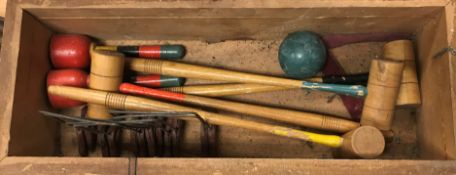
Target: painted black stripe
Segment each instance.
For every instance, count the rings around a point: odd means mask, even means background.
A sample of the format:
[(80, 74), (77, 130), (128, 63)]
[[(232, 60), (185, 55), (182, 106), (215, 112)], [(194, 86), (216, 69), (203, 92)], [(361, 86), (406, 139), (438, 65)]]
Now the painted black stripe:
[(122, 53), (126, 55), (124, 56), (131, 57), (139, 57), (139, 46), (118, 46), (117, 49), (117, 51)]

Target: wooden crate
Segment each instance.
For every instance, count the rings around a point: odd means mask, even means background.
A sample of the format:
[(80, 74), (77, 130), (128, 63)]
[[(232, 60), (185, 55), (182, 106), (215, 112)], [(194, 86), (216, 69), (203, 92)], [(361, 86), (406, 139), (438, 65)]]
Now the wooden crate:
[[(456, 106), (455, 56), (448, 52), (435, 59), (435, 54), (456, 43), (454, 36), (454, 5), (452, 1), (436, 0), (401, 0), (319, 1), (313, 0), (301, 1), (255, 0), (244, 2), (228, 0), (210, 1), (137, 1), (69, 0), (65, 1), (51, 0), (13, 0), (8, 3), (3, 43), (0, 61), (0, 83), (2, 88), (0, 106), (0, 174), (155, 174), (242, 174), (378, 174), (456, 174), (456, 156), (454, 119)], [(321, 34), (338, 33), (401, 32), (414, 34), (418, 60), (419, 76), (423, 104), (412, 117), (416, 119), (416, 123), (417, 153), (410, 156), (404, 150), (398, 149), (377, 160), (347, 160), (333, 159), (320, 154), (329, 151), (323, 148), (316, 154), (309, 154), (297, 159), (292, 150), (299, 146), (304, 147), (303, 143), (247, 131), (230, 128), (224, 130), (249, 135), (227, 143), (225, 155), (233, 158), (127, 158), (105, 158), (95, 157), (81, 158), (69, 153), (61, 154), (63, 149), (72, 149), (61, 143), (62, 135), (67, 135), (57, 122), (39, 115), (38, 110), (49, 109), (46, 99), (45, 79), (46, 73), (51, 67), (48, 57), (48, 44), (50, 36), (55, 33), (77, 33), (86, 34), (108, 44), (122, 44), (183, 42), (192, 48), (209, 48), (203, 44), (229, 41), (238, 44), (249, 42), (260, 44), (279, 41), (288, 33), (297, 30), (312, 30)], [(245, 144), (245, 149), (228, 146), (243, 143), (253, 138), (253, 144)], [(229, 54), (233, 59), (228, 61), (222, 59), (220, 63), (237, 63), (236, 54)], [(187, 61), (201, 63), (212, 58), (195, 58)], [(268, 73), (268, 69), (254, 67), (253, 71)], [(407, 112), (400, 112), (396, 118), (410, 117)], [(235, 69), (246, 70), (241, 64), (230, 65)], [(281, 142), (274, 145), (260, 145), (271, 142)], [(266, 101), (273, 97), (258, 96)], [(210, 55), (211, 51), (204, 51), (201, 55)]]

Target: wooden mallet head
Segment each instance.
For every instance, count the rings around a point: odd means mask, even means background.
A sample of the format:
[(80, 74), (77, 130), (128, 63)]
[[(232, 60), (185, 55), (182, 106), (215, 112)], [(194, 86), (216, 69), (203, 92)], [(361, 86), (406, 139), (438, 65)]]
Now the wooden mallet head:
[[(93, 50), (94, 44), (92, 43), (90, 48), (91, 62), (89, 88), (98, 90), (111, 91), (111, 92), (116, 91), (118, 87), (122, 81), (123, 77), (124, 59), (124, 55), (120, 53), (109, 51), (99, 51)], [(89, 118), (103, 119), (107, 119), (112, 117), (105, 106), (97, 104), (93, 104), (89, 103), (88, 106), (87, 114)]]
[(374, 158), (382, 154), (385, 147), (385, 141), (383, 135), (380, 130), (374, 127), (370, 126), (362, 126), (343, 135), (343, 140), (342, 144), (340, 148), (340, 152), (342, 157), (347, 157)]
[(402, 74), (401, 82), (399, 92), (396, 103), (397, 106), (411, 107), (415, 107), (421, 105), (421, 98), (415, 63), (415, 58), (412, 41), (408, 40), (395, 40), (397, 41), (392, 41), (385, 44), (383, 49), (384, 51), (384, 58), (404, 62), (404, 66)]
[(371, 63), (368, 84), (368, 88), (369, 92), (364, 102), (361, 120), (361, 125), (366, 125), (373, 126), (383, 131), (391, 130), (394, 113), (397, 99), (401, 82), (402, 72), (404, 63), (402, 62), (395, 61), (383, 59), (373, 59)]
[[(87, 84), (88, 74), (82, 70), (76, 69), (60, 69), (58, 70), (52, 70), (48, 72), (47, 77), (47, 86), (54, 85), (62, 85), (78, 87), (87, 87)], [(74, 107), (79, 106), (84, 104), (83, 102), (77, 101), (62, 97), (56, 96), (49, 94), (48, 93), (48, 98), (50, 103), (52, 107), (58, 109)]]

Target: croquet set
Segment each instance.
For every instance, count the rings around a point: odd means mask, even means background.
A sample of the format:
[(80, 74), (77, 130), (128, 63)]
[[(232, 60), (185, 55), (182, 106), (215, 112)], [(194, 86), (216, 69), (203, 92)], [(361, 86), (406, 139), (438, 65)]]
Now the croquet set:
[[(277, 61), (284, 72), (281, 77), (251, 73), (189, 63), (185, 62), (186, 52), (192, 52), (183, 45), (168, 45), (110, 46), (101, 45), (87, 35), (67, 34), (56, 34), (51, 37), (49, 51), (53, 69), (47, 75), (47, 91), (49, 101), (53, 108), (62, 110), (83, 106), (79, 116), (61, 114), (48, 111), (40, 111), (42, 115), (58, 119), (70, 126), (74, 126), (80, 155), (87, 156), (99, 146), (102, 156), (120, 156), (124, 149), (130, 150), (134, 155), (142, 157), (179, 156), (186, 122), (201, 122), (200, 143), (202, 156), (216, 156), (218, 140), (217, 126), (225, 126), (256, 131), (322, 145), (334, 148), (336, 157), (347, 158), (375, 158), (381, 155), (386, 147), (385, 138), (394, 138), (393, 121), (396, 106), (417, 108), (421, 104), (415, 62), (413, 44), (411, 40), (403, 39), (392, 40), (388, 38), (391, 34), (384, 34), (383, 58), (371, 59), (369, 71), (358, 74), (325, 74), (321, 72), (328, 66), (341, 66), (326, 60), (338, 61), (328, 56), (329, 46), (340, 40), (322, 37), (312, 31), (297, 31), (287, 35), (282, 41), (277, 51)], [(310, 93), (325, 93), (343, 96), (346, 100), (357, 101), (362, 104), (359, 120), (324, 114), (326, 111), (316, 112), (304, 111), (229, 100), (220, 97), (254, 93), (266, 93), (299, 88)], [(198, 85), (185, 85), (186, 78), (216, 81), (220, 83)], [(249, 116), (245, 118), (240, 118), (216, 111), (225, 111)], [(350, 39), (357, 37), (346, 36), (343, 45), (354, 44)], [(253, 121), (246, 118), (265, 118), (268, 122)], [(126, 132), (129, 136), (127, 141), (123, 136)], [(124, 142), (129, 142), (130, 147), (126, 148)], [(349, 109), (351, 104), (343, 103)], [(366, 35), (366, 42), (371, 39)]]
[(455, 104), (456, 100), (454, 19), (455, 4), (445, 0), (415, 0), (401, 1), (365, 0), (355, 1), (319, 0), (295, 1), (253, 0), (246, 2), (230, 0), (206, 1), (119, 1), (81, 0), (60, 1), (10, 0), (7, 8), (0, 60), (0, 174), (268, 174), (456, 174), (456, 162), (447, 160), (456, 158)]

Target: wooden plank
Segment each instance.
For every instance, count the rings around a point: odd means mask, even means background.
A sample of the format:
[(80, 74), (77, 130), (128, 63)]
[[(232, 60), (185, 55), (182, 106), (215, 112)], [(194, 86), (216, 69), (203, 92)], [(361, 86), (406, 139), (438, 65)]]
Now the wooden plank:
[[(222, 159), (208, 158), (202, 159), (195, 158), (191, 159), (175, 158), (139, 158), (137, 161), (137, 174), (241, 174), (328, 174), (328, 167), (331, 167), (331, 174), (394, 174), (452, 174), (456, 173), (456, 162), (452, 161), (428, 161), (406, 160), (331, 160), (305, 159), (238, 159), (228, 158)], [(37, 174), (128, 174), (129, 166), (134, 159), (122, 158), (81, 158), (71, 157), (67, 158), (45, 157), (8, 157), (0, 162), (0, 174), (6, 175)]]
[[(422, 25), (426, 18), (435, 14), (442, 9), (442, 1), (430, 1), (430, 4), (419, 1), (420, 7), (407, 2), (410, 6), (395, 4), (402, 1), (388, 1), (380, 3), (380, 1), (356, 2), (356, 7), (344, 6), (355, 2), (349, 1), (340, 2), (335, 1), (330, 4), (323, 3), (319, 1), (289, 1), (285, 2), (269, 1), (249, 1), (249, 3), (238, 3), (228, 0), (214, 2), (198, 1), (176, 1), (156, 2), (136, 2), (133, 9), (127, 1), (123, 2), (121, 7), (115, 3), (100, 5), (96, 1), (90, 2), (84, 1), (59, 3), (47, 0), (47, 3), (31, 1), (22, 2), (22, 7), (42, 20), (46, 24), (60, 32), (90, 34), (96, 38), (107, 39), (125, 39), (138, 38), (154, 40), (203, 39), (211, 42), (224, 40), (247, 39), (275, 39), (284, 37), (287, 33), (298, 30), (309, 30), (321, 33), (355, 33), (378, 32), (413, 32)], [(139, 33), (134, 31), (148, 31), (143, 33)], [(142, 8), (136, 8), (138, 4)], [(116, 13), (111, 12), (116, 9)]]
[(89, 158), (69, 157), (65, 158), (53, 157), (8, 157), (0, 162), (0, 174), (5, 175), (14, 175), (37, 174), (57, 175), (66, 174), (82, 174), (89, 175), (87, 174), (108, 175), (124, 175), (129, 174), (129, 167), (130, 163), (128, 158)]
[[(212, 41), (243, 39), (272, 39), (283, 38), (287, 33), (298, 30), (309, 30), (321, 33), (355, 33), (378, 32), (413, 32), (432, 16), (441, 11), (442, 7), (421, 7), (417, 8), (405, 7), (392, 8), (378, 7), (352, 7), (330, 8), (326, 7), (314, 8), (309, 8), (299, 2), (292, 8), (282, 8), (278, 7), (272, 8), (253, 7), (245, 8), (206, 8), (198, 6), (191, 6), (184, 8), (154, 8), (154, 4), (149, 8), (89, 8), (85, 7), (79, 8), (27, 8), (28, 11), (59, 32), (90, 34), (96, 38), (107, 39), (129, 39), (133, 38), (174, 40), (179, 39), (202, 39)], [(138, 33), (134, 31), (148, 31)]]
[(146, 1), (127, 0), (119, 1), (113, 1), (109, 3), (105, 3), (105, 1), (81, 0), (67, 0), (63, 2), (59, 0), (22, 0), (21, 3), (24, 8), (53, 7), (53, 8), (64, 7), (79, 7), (96, 8), (100, 7), (107, 8), (114, 8), (118, 7), (127, 8), (145, 7), (150, 8), (152, 7), (161, 8), (224, 8), (228, 7), (233, 8), (250, 8), (254, 7), (259, 8), (283, 8), (290, 7), (288, 8), (309, 7), (313, 8), (320, 7), (349, 7), (353, 6), (364, 7), (433, 7), (438, 6), (442, 7), (448, 4), (449, 0), (390, 0), (386, 1), (382, 0), (342, 0), (344, 1), (334, 0), (321, 1), (317, 0), (290, 0), (286, 1), (278, 0), (252, 0), (240, 3), (235, 0), (202, 1), (185, 0), (183, 1), (176, 0), (160, 1), (162, 0)]
[[(226, 40), (246, 40), (255, 39), (262, 40), (277, 39), (285, 37), (290, 32), (301, 30), (306, 30), (315, 31), (321, 34), (330, 33), (358, 33), (381, 32), (398, 32), (413, 33), (427, 20), (422, 18), (376, 18), (375, 19), (365, 18), (355, 20), (335, 18), (286, 20), (274, 18), (270, 19), (182, 19), (179, 18), (169, 19), (138, 18), (134, 19), (111, 18), (89, 19), (77, 18), (79, 19), (51, 19), (42, 21), (47, 25), (59, 32), (66, 33), (74, 33), (89, 34), (97, 39), (123, 40), (136, 38), (140, 38), (146, 40), (205, 40), (211, 42), (216, 42)], [(137, 32), (139, 31), (148, 31), (146, 32)]]
[(196, 174), (200, 175), (207, 174), (328, 174), (339, 175), (354, 174), (352, 175), (377, 174), (414, 174), (418, 175), (421, 174), (425, 175), (434, 174), (452, 174), (456, 173), (456, 162), (452, 161), (422, 161), (400, 160), (389, 160), (385, 161), (379, 160), (329, 160), (307, 159), (216, 159), (212, 158), (200, 159), (166, 159), (144, 158), (138, 158), (137, 173), (140, 174)]
[(57, 121), (38, 114), (38, 110), (49, 110), (49, 105), (47, 101), (46, 84), (46, 74), (51, 67), (48, 55), (48, 44), (52, 32), (32, 16), (28, 13), (24, 13), (22, 19), (19, 53), (17, 59), (17, 63), (15, 80), (16, 80), (13, 100), (13, 107), (10, 134), (10, 140), (8, 152), (9, 155), (26, 155), (30, 156), (39, 155), (53, 155), (58, 151), (57, 136), (59, 132)]
[(448, 159), (452, 159), (456, 158), (455, 151), (455, 141), (453, 123), (453, 116), (450, 79), (449, 60), (448, 54), (445, 54), (441, 57), (437, 59), (433, 58), (435, 54), (448, 46), (447, 39), (445, 15), (443, 14), (426, 24), (417, 36), (418, 46), (418, 54), (420, 85), (423, 102), (420, 111), (418, 119), (418, 135), (420, 146), (421, 156), (425, 158), (438, 159), (444, 158)]
[(0, 91), (0, 96), (5, 100), (0, 100), (0, 158), (4, 158), (7, 154), (9, 139), (10, 141), (10, 126), (12, 113), (13, 99), (14, 90), (15, 84), (15, 80), (17, 64), (17, 59), (19, 50), (20, 42), (20, 31), (22, 14), (22, 10), (10, 1), (8, 4), (7, 17), (5, 23), (3, 39), (4, 43), (3, 43), (1, 48), (0, 63), (0, 74), (2, 77), (0, 80), (2, 91)]
[[(254, 19), (267, 19), (274, 18), (286, 20), (287, 19), (294, 19), (298, 18), (303, 19), (322, 18), (350, 18), (354, 19), (361, 18), (369, 18), (418, 17), (425, 17), (434, 14), (439, 11), (441, 11), (441, 7), (398, 7), (394, 8), (376, 7), (347, 7), (335, 8), (329, 7), (307, 8), (304, 7), (298, 8), (236, 8), (224, 7), (226, 8), (31, 8), (26, 10), (40, 19), (46, 20), (49, 19), (71, 19), (82, 18), (86, 19), (109, 18), (121, 18), (125, 19), (138, 18), (148, 18), (161, 19), (165, 18), (196, 19), (212, 18), (223, 19), (241, 19), (245, 18)], [(117, 13), (111, 13), (114, 9)]]
[[(453, 126), (456, 126), (456, 55), (447, 53), (449, 57), (449, 69), (450, 73), (451, 91), (452, 107), (453, 115), (452, 113), (453, 119), (453, 123), (452, 121)], [(456, 26), (456, 5), (454, 4), (449, 4), (446, 8), (446, 17), (448, 37), (449, 46), (455, 46), (456, 44), (456, 34), (455, 30)], [(454, 127), (453, 130), (453, 137), (455, 137), (454, 142), (453, 144), (456, 145), (456, 127)]]

